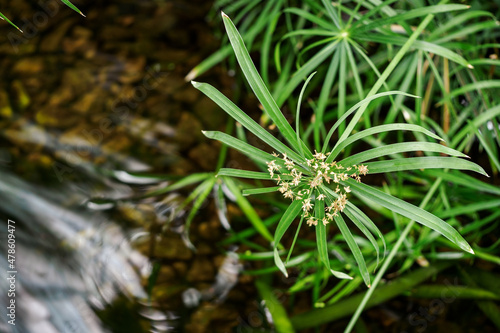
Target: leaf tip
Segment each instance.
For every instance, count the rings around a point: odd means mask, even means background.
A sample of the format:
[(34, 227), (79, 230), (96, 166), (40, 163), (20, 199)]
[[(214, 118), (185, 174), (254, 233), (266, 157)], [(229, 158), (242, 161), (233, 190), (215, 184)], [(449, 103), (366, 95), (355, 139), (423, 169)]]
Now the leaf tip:
[(222, 11), (221, 12), (221, 16), (224, 18), (228, 18), (229, 20), (229, 16), (227, 15)]
[(196, 78), (198, 74), (198, 70), (195, 66), (185, 77), (184, 80), (187, 82), (191, 81), (195, 78)]
[(80, 10), (79, 14), (86, 18), (86, 14), (85, 16)]
[(193, 87), (198, 88), (201, 84), (201, 83), (191, 80), (191, 85), (192, 83)]
[(475, 255), (475, 253), (472, 248), (468, 248), (470, 249), (466, 252), (472, 253), (471, 254)]
[(467, 63), (467, 67), (470, 69), (473, 69), (475, 67), (469, 63), (468, 65)]

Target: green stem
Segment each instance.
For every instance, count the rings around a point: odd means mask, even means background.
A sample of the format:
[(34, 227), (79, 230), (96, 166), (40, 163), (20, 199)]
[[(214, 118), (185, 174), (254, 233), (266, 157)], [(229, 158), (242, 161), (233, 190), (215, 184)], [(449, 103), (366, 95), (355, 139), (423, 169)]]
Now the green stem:
[(293, 251), (296, 241), (298, 237), (301, 226), (303, 222), (304, 216), (302, 215), (300, 220), (299, 225), (296, 231), (296, 233), (290, 248), (286, 259), (285, 264), (287, 264)]

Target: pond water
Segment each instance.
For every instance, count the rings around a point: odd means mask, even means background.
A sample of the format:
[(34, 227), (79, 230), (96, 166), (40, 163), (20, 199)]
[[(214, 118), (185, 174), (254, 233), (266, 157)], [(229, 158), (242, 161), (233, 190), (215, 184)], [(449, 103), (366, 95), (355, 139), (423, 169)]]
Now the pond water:
[[(6, 278), (0, 281), (2, 307), (15, 298), (15, 326), (1, 313), (0, 332), (164, 332), (173, 331), (200, 332), (225, 332), (238, 325), (242, 302), (253, 289), (251, 281), (242, 281), (226, 301), (227, 294), (234, 284), (241, 268), (235, 257), (212, 244), (225, 234), (216, 214), (207, 208), (191, 231), (198, 251), (193, 253), (183, 237), (183, 211), (176, 209), (187, 193), (178, 193), (147, 198), (143, 196), (149, 190), (166, 186), (174, 179), (193, 172), (214, 171), (219, 145), (202, 137), (201, 129), (219, 129), (226, 122), (222, 115), (214, 116), (217, 107), (184, 80), (184, 76), (206, 56), (218, 48), (219, 44), (207, 19), (212, 3), (203, 1), (73, 1), (88, 17), (83, 18), (56, 0), (40, 2), (22, 0), (1, 5), (0, 11), (18, 24), (25, 34), (19, 33), (4, 22), (0, 22), (0, 241), (2, 272), (15, 271), (15, 297), (7, 296), (11, 285)], [(227, 75), (216, 69), (206, 75), (221, 86), (230, 87)], [(15, 260), (13, 270), (7, 254), (9, 234), (15, 235)], [(152, 177), (137, 177), (136, 171), (155, 173)]]

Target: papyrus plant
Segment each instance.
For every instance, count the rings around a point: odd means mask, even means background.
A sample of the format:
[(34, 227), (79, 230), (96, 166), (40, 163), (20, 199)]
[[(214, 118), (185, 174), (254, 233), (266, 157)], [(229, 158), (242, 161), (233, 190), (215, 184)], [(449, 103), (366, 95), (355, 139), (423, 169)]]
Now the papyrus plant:
[[(194, 86), (205, 94), (245, 128), (271, 147), (273, 154), (266, 152), (228, 134), (216, 131), (204, 132), (207, 137), (218, 140), (250, 157), (264, 170), (260, 172), (222, 168), (218, 175), (276, 181), (276, 187), (249, 190), (246, 194), (253, 194), (280, 191), (290, 204), (284, 213), (275, 231), (274, 242), (275, 263), (286, 276), (287, 271), (278, 251), (280, 240), (296, 217), (300, 217), (299, 229), (304, 222), (316, 231), (318, 255), (325, 266), (338, 278), (350, 278), (347, 274), (330, 269), (327, 242), (327, 229), (332, 222), (336, 224), (353, 254), (366, 285), (370, 286), (370, 276), (363, 256), (346, 221), (351, 221), (371, 243), (379, 255), (379, 248), (376, 238), (384, 242), (382, 234), (377, 227), (363, 211), (348, 200), (351, 194), (374, 202), (436, 231), (465, 251), (473, 253), (472, 249), (465, 239), (452, 227), (443, 220), (424, 210), (363, 183), (362, 175), (432, 168), (470, 170), (486, 175), (485, 171), (478, 165), (458, 157), (467, 157), (460, 152), (434, 142), (408, 142), (386, 145), (364, 151), (351, 156), (339, 157), (344, 148), (357, 141), (377, 134), (392, 131), (407, 131), (418, 132), (436, 140), (443, 140), (424, 128), (413, 124), (395, 123), (377, 126), (353, 133), (354, 128), (369, 102), (382, 96), (397, 94), (410, 95), (401, 92), (393, 91), (370, 95), (343, 114), (331, 128), (320, 152), (310, 150), (308, 144), (301, 137), (298, 124), (300, 111), (298, 106), (295, 131), (282, 113), (260, 77), (236, 28), (228, 16), (222, 14), (228, 36), (242, 71), (266, 114), (276, 126), (286, 144), (268, 132), (215, 88), (205, 83), (192, 82)], [(332, 149), (328, 152), (328, 143), (340, 124), (346, 124), (349, 115), (354, 115)], [(400, 158), (400, 153), (420, 151), (429, 156), (433, 153), (446, 154), (451, 157), (435, 156)], [(379, 157), (391, 158), (395, 158), (368, 162)], [(306, 82), (298, 100), (300, 105)]]

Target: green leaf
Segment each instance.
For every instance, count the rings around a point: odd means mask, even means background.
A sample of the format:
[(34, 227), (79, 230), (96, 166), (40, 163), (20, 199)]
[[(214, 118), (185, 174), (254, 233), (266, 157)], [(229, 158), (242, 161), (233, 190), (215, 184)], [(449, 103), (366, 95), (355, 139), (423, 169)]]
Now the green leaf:
[(297, 163), (301, 163), (302, 157), (273, 136), (258, 124), (225, 96), (216, 89), (210, 85), (205, 83), (200, 83), (192, 81), (193, 86), (204, 93), (208, 97), (223, 109), (226, 113), (232, 117), (247, 129), (267, 144), (281, 153), (286, 153), (290, 159)]
[[(222, 13), (222, 16), (227, 33), (232, 46), (239, 64), (250, 86), (266, 112), (276, 125), (281, 133), (293, 148), (301, 144), (303, 145), (302, 141), (298, 142), (294, 131), (282, 113), (263, 81), (256, 69), (249, 55), (243, 40), (236, 28), (228, 16)], [(313, 155), (309, 153), (309, 159)]]
[(422, 209), (367, 185), (359, 183), (352, 179), (348, 179), (345, 184), (349, 185), (353, 193), (368, 200), (370, 200), (406, 217), (430, 228), (441, 234), (466, 252), (474, 253), (472, 249), (465, 239), (452, 227), (443, 220), (428, 212)]
[(271, 193), (277, 191), (280, 187), (278, 186), (273, 187), (258, 188), (252, 189), (244, 189), (241, 193), (245, 196), (259, 194)]
[(217, 176), (224, 176), (242, 178), (256, 179), (265, 180), (272, 180), (272, 179), (269, 173), (265, 172), (260, 172), (244, 170), (239, 169), (225, 168), (221, 168), (218, 173)]
[(328, 57), (334, 52), (339, 42), (340, 41), (336, 40), (329, 43), (312, 57), (294, 73), (292, 77), (288, 81), (286, 85), (279, 91), (279, 95), (277, 97), (277, 101), (278, 105), (282, 105), (303, 79), (311, 73)]
[(85, 15), (75, 6), (69, 1), (67, 0), (61, 0), (63, 3), (67, 5), (67, 6), (75, 11), (81, 15), (85, 17)]
[(384, 133), (389, 131), (404, 130), (417, 132), (422, 133), (438, 140), (444, 141), (440, 137), (420, 126), (411, 124), (399, 123), (395, 123), (393, 124), (389, 124), (376, 126), (362, 131), (354, 134), (350, 136), (336, 146), (328, 157), (326, 161), (329, 163), (333, 161), (344, 148), (352, 143), (365, 137), (380, 133)]
[(340, 279), (353, 279), (352, 277), (342, 272), (331, 269), (328, 252), (327, 237), (326, 231), (326, 227), (323, 223), (323, 219), (325, 214), (324, 207), (324, 200), (316, 200), (314, 208), (315, 212), (313, 213), (318, 220), (318, 224), (315, 226), (316, 230), (316, 239), (319, 256), (321, 260), (327, 269), (336, 277)]
[(24, 32), (12, 22), (5, 16), (1, 13), (0, 14), (0, 18), (6, 21), (21, 32)]
[(341, 27), (341, 22), (330, 0), (322, 0), (323, 4), (326, 9), (328, 14), (337, 28), (340, 29)]
[[(348, 207), (346, 207), (343, 212), (356, 226), (366, 237), (370, 242), (374, 248), (376, 252), (377, 258), (377, 265), (379, 264), (380, 260), (380, 252), (379, 247), (377, 242), (371, 233), (368, 229), (364, 224), (359, 217)], [(383, 240), (384, 241), (383, 237), (379, 237)], [(369, 221), (372, 223), (374, 222)]]
[(349, 165), (359, 164), (368, 160), (383, 156), (400, 153), (416, 151), (433, 152), (448, 154), (448, 155), (460, 157), (466, 157), (468, 156), (458, 151), (436, 143), (420, 142), (406, 142), (404, 143), (400, 143), (388, 145), (371, 149), (348, 157), (339, 162), (340, 164), (348, 166)]
[(338, 28), (334, 26), (331, 22), (325, 20), (321, 17), (316, 16), (309, 12), (298, 8), (292, 8), (286, 8), (283, 12), (292, 13), (305, 19), (327, 30), (327, 31), (331, 31), (333, 32), (338, 31)]
[(489, 177), (482, 167), (472, 162), (458, 158), (448, 157), (416, 157), (414, 158), (405, 158), (373, 162), (366, 163), (370, 174), (410, 170), (423, 169), (434, 169), (436, 168), (466, 170), (474, 171), (483, 175)]
[[(308, 84), (312, 78), (316, 73), (317, 72), (313, 72), (307, 79), (302, 88), (297, 102), (296, 117), (296, 132), (295, 130), (297, 142), (301, 141), (300, 140), (300, 127), (299, 129), (300, 121), (300, 110), (303, 96)], [(304, 152), (302, 146), (299, 146), (299, 150), (300, 154), (304, 159), (305, 157)]]
[(262, 163), (270, 162), (272, 160), (278, 160), (274, 156), (259, 149), (245, 142), (235, 138), (225, 133), (217, 131), (201, 131), (205, 136), (211, 139), (217, 140), (241, 152), (249, 157), (255, 161)]
[(275, 232), (274, 239), (274, 260), (276, 265), (283, 273), (288, 278), (288, 274), (284, 264), (279, 255), (277, 248), (281, 239), (295, 218), (297, 217), (301, 210), (301, 200), (294, 200), (289, 206), (283, 215), (279, 222)]
[[(316, 149), (319, 151), (320, 147), (320, 129), (325, 129), (324, 125), (323, 116), (329, 100), (331, 94), (334, 81), (339, 65), (339, 52), (336, 52), (332, 58), (327, 72), (324, 80), (322, 84), (320, 95), (317, 102), (317, 106), (315, 110), (314, 131), (314, 140)], [(321, 151), (324, 153), (326, 151)]]
[(399, 91), (390, 91), (388, 92), (378, 93), (364, 99), (356, 104), (352, 107), (339, 118), (331, 128), (325, 140), (324, 145), (321, 152), (326, 153), (328, 146), (328, 144), (334, 132), (345, 119), (359, 108), (367, 104), (373, 100), (385, 96), (393, 95), (395, 94), (408, 96), (417, 98), (419, 97)]
[(370, 277), (364, 258), (359, 247), (355, 241), (350, 231), (341, 215), (334, 216), (336, 223), (340, 230), (342, 235), (346, 241), (351, 251), (352, 252), (357, 263), (364, 281), (368, 288), (371, 286)]

